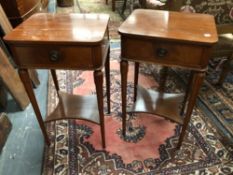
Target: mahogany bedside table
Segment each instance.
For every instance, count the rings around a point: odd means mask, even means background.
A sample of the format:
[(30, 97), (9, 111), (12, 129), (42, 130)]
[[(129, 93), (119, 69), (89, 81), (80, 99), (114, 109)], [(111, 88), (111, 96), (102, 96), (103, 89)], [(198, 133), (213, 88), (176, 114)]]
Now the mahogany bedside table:
[[(19, 69), (19, 74), (24, 85), (31, 102), (41, 129), (43, 133), (46, 143), (50, 143), (41, 114), (34, 94), (27, 70), (31, 68), (46, 69), (50, 69), (59, 98), (59, 103), (55, 110), (46, 118), (45, 122), (47, 122), (55, 120), (75, 118), (87, 120), (96, 123), (100, 124), (102, 141), (102, 146), (105, 147), (104, 111), (103, 110), (103, 74), (102, 69), (105, 68), (107, 99), (108, 113), (110, 113), (110, 92), (109, 61), (109, 54), (110, 50), (108, 29), (109, 15), (103, 14), (52, 14), (40, 13), (32, 16), (16, 28), (10, 33), (4, 37), (4, 39), (10, 47), (14, 58), (13, 58)], [(97, 101), (95, 96), (80, 96), (67, 94), (63, 92), (59, 92), (59, 88), (55, 70), (56, 69), (89, 70), (93, 70), (97, 96)]]
[[(127, 111), (131, 113), (138, 112), (156, 114), (183, 125), (177, 147), (180, 148), (184, 137), (185, 131), (189, 123), (198, 93), (203, 81), (212, 47), (218, 40), (214, 18), (213, 16), (202, 14), (196, 14), (173, 12), (153, 10), (135, 10), (123, 23), (118, 30), (121, 36), (121, 63), (122, 101), (122, 120), (123, 134), (126, 134), (126, 99), (127, 93), (126, 93), (128, 65), (128, 61), (131, 61), (135, 62), (135, 67), (134, 94), (135, 102), (131, 110)], [(178, 67), (191, 70), (191, 77), (189, 83), (189, 88), (187, 88), (185, 97), (183, 99), (183, 95), (163, 93), (163, 90), (166, 78), (166, 69), (169, 67)], [(164, 72), (158, 93), (156, 92), (138, 87), (138, 75), (139, 63), (145, 63), (162, 65), (166, 68)], [(181, 110), (181, 116), (179, 110), (179, 105), (183, 101), (183, 106)], [(184, 119), (180, 118), (185, 111)], [(187, 104), (187, 110), (184, 109)]]

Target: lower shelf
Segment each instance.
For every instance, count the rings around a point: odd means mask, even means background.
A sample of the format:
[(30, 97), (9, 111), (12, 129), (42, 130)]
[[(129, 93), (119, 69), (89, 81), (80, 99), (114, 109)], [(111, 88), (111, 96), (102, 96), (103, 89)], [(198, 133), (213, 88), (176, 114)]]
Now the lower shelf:
[(98, 108), (97, 97), (94, 95), (85, 96), (75, 95), (70, 94), (63, 92), (58, 92), (59, 102), (57, 106), (53, 112), (49, 115), (47, 117), (45, 121), (46, 122), (57, 120), (66, 119), (79, 119), (86, 120), (99, 124), (99, 113)]
[(137, 92), (137, 99), (136, 101), (130, 110), (127, 110), (128, 113), (148, 113), (158, 115), (180, 124), (183, 124), (183, 120), (180, 115), (179, 108), (179, 107), (183, 100), (184, 95), (182, 94), (161, 93), (151, 90), (144, 89), (143, 87), (139, 86), (138, 85)]

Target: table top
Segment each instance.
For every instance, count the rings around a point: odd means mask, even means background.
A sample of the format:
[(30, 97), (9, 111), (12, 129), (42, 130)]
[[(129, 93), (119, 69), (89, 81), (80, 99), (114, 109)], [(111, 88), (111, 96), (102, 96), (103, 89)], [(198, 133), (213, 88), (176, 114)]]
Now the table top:
[(68, 44), (66, 43), (81, 44), (99, 44), (104, 38), (106, 32), (109, 19), (109, 15), (105, 14), (58, 14), (42, 13), (38, 13), (33, 15), (28, 19), (18, 26), (10, 33), (3, 38), (9, 43), (25, 43), (23, 44), (32, 43), (46, 43), (50, 42), (61, 43)]
[(175, 12), (158, 10), (148, 10), (138, 9), (133, 12), (122, 24), (118, 30), (121, 35), (130, 36), (128, 35), (147, 38), (157, 38), (169, 40), (175, 40), (192, 42), (196, 42), (206, 44), (212, 44), (217, 42), (218, 40), (215, 22), (213, 16), (205, 14)]

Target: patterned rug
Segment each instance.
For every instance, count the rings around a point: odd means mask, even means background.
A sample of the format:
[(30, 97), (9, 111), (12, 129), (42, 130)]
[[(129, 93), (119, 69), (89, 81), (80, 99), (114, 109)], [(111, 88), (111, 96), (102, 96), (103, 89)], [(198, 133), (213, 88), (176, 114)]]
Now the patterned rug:
[[(158, 116), (153, 116), (146, 114), (141, 114), (128, 116), (127, 129), (127, 137), (123, 139), (121, 133), (121, 108), (119, 59), (120, 49), (111, 49), (111, 74), (111, 115), (105, 115), (106, 137), (106, 142), (107, 146), (105, 150), (101, 149), (100, 126), (89, 122), (78, 120), (65, 120), (48, 123), (47, 127), (51, 143), (50, 147), (45, 148), (43, 175), (75, 175), (79, 174), (86, 175), (122, 175), (145, 174), (147, 175), (158, 174), (233, 174), (233, 158), (229, 148), (222, 144), (213, 126), (199, 105), (195, 108), (184, 140), (180, 151), (175, 150), (181, 127), (173, 123)], [(57, 71), (60, 86), (62, 90), (74, 94), (94, 94), (95, 90), (93, 80), (93, 73), (88, 71), (62, 71)], [(141, 65), (139, 80), (140, 84), (146, 88), (157, 89), (159, 67)], [(166, 91), (171, 92), (179, 92), (184, 91), (185, 85), (180, 77), (173, 70), (169, 70), (169, 79), (166, 87)], [(53, 110), (57, 102), (56, 94), (50, 77), (49, 83), (48, 114)], [(129, 67), (128, 101), (132, 104), (133, 78), (133, 63)]]
[[(222, 58), (214, 58), (216, 59), (211, 59), (209, 65), (207, 75), (205, 79), (205, 81), (199, 93), (199, 103), (201, 103), (200, 107), (201, 107), (204, 112), (208, 115), (208, 117), (213, 124), (213, 125), (217, 127), (218, 133), (222, 136), (221, 140), (224, 142), (228, 142), (232, 144), (233, 142), (233, 72), (228, 73), (228, 74), (224, 81), (222, 85), (216, 85), (217, 81), (218, 81), (221, 69), (218, 66)], [(178, 75), (182, 75), (179, 77), (185, 82), (187, 82), (188, 76), (188, 72), (180, 69), (175, 71)]]

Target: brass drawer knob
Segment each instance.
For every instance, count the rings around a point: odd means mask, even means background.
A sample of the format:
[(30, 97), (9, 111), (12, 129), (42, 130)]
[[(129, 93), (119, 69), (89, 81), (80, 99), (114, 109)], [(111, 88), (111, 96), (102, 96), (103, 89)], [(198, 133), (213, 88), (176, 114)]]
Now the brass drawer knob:
[(54, 62), (58, 61), (60, 57), (60, 53), (58, 51), (54, 50), (50, 51), (49, 55), (50, 61)]
[(167, 49), (163, 48), (158, 48), (156, 51), (156, 55), (161, 58), (165, 57), (168, 53)]

